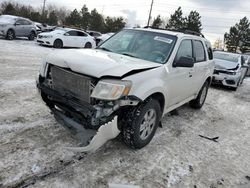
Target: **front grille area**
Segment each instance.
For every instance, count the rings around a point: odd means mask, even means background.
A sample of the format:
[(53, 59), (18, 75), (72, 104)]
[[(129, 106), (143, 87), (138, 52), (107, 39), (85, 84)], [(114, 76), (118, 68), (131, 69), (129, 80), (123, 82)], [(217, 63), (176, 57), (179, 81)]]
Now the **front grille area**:
[(51, 66), (51, 70), (52, 86), (53, 89), (63, 94), (69, 95), (83, 101), (90, 103), (91, 87), (91, 78), (81, 75), (65, 69), (54, 66)]

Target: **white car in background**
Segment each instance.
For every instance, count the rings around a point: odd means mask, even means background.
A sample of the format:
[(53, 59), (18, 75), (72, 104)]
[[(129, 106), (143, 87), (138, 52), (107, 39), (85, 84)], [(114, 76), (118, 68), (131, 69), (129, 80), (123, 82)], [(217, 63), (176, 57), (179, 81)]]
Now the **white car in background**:
[(57, 28), (56, 30), (49, 32), (40, 33), (37, 38), (37, 42), (43, 45), (52, 46), (56, 48), (69, 47), (91, 48), (96, 48), (96, 44), (94, 38), (85, 32), (79, 30), (67, 28)]

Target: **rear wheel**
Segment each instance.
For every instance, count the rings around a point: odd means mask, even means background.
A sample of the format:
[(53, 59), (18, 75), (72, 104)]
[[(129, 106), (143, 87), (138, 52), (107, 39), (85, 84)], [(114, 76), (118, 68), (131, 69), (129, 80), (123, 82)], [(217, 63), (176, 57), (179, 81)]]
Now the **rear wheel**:
[(85, 45), (85, 48), (92, 48), (92, 44), (89, 42), (88, 41)]
[(125, 144), (132, 148), (137, 149), (139, 149), (147, 145), (152, 139), (155, 133), (158, 126), (159, 126), (159, 122), (161, 117), (161, 110), (160, 105), (158, 101), (153, 99), (149, 99), (147, 102), (143, 103), (137, 107), (134, 108), (126, 113), (125, 114), (122, 121), (122, 138)]
[(11, 29), (9, 30), (8, 30), (6, 35), (6, 39), (11, 40), (13, 40), (15, 37), (15, 32)]
[(58, 39), (57, 38), (54, 42), (53, 47), (56, 48), (62, 48), (63, 47), (63, 43), (62, 40)]
[(206, 99), (207, 94), (209, 86), (209, 82), (207, 80), (203, 85), (200, 91), (199, 92), (198, 97), (197, 95), (196, 99), (193, 100), (189, 102), (189, 103), (192, 108), (199, 109), (202, 107)]
[(34, 40), (36, 36), (34, 32), (32, 31), (28, 37), (29, 40)]

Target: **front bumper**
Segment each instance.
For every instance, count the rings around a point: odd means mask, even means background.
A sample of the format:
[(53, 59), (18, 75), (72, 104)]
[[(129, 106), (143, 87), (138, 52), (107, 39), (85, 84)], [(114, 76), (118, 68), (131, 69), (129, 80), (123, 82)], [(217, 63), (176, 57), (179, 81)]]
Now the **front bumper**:
[(222, 73), (217, 73), (219, 74), (214, 74), (213, 76), (212, 83), (214, 84), (218, 84), (223, 85), (229, 87), (237, 87), (238, 85), (238, 83), (241, 77), (240, 74), (236, 73), (237, 74), (233, 75)]
[[(120, 132), (119, 128), (118, 130), (117, 116), (113, 116), (113, 119), (100, 126), (97, 130), (95, 129), (86, 128), (72, 117), (68, 116), (66, 111), (64, 111), (66, 107), (62, 110), (56, 106), (52, 106), (48, 105), (56, 120), (68, 130), (80, 143), (78, 147), (70, 147), (66, 148), (75, 152), (80, 152), (95, 151), (109, 140), (117, 137)], [(40, 94), (45, 93), (51, 97), (52, 97), (54, 104), (58, 104), (59, 107), (62, 102), (67, 106), (69, 106), (79, 112), (85, 115), (94, 116), (96, 112), (94, 108), (87, 104), (80, 104), (70, 99), (65, 96), (61, 96), (60, 94), (55, 91), (44, 86), (37, 81), (37, 87)], [(43, 95), (42, 97), (45, 102), (49, 102), (44, 99)]]

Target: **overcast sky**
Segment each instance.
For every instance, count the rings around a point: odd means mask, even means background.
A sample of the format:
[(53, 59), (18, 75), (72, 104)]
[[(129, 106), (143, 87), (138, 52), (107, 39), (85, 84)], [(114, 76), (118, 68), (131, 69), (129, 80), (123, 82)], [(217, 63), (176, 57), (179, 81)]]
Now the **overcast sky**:
[[(246, 15), (250, 20), (250, 0), (154, 0), (154, 4), (152, 13), (152, 17), (156, 17), (159, 13), (162, 17), (167, 18), (181, 5), (183, 12), (185, 16), (188, 15), (191, 10), (197, 10), (202, 17), (203, 32), (207, 38), (214, 42), (218, 38), (223, 39), (223, 34), (233, 25)], [(151, 0), (83, 0), (46, 0), (46, 3), (64, 7), (68, 9), (72, 9), (76, 8), (79, 10), (85, 3), (89, 9), (96, 8), (98, 11), (106, 16), (122, 16), (126, 18), (129, 25), (133, 27), (136, 23), (144, 27), (147, 23), (148, 15), (150, 7)], [(29, 4), (32, 6), (42, 6), (44, 0), (11, 0), (11, 1)], [(0, 0), (1, 3), (6, 0)]]

